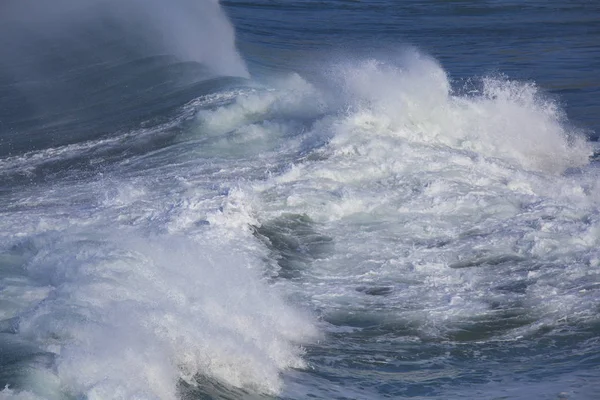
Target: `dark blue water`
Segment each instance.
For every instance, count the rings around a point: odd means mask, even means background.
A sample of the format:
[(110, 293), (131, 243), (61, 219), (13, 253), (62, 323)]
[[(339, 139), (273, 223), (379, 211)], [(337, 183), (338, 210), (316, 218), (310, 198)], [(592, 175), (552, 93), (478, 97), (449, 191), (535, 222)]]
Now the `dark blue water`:
[(0, 5), (0, 388), (0, 399), (387, 399), (596, 399), (600, 390), (600, 191), (597, 142), (600, 125), (600, 3), (593, 1), (277, 1), (147, 0), (9, 0)]

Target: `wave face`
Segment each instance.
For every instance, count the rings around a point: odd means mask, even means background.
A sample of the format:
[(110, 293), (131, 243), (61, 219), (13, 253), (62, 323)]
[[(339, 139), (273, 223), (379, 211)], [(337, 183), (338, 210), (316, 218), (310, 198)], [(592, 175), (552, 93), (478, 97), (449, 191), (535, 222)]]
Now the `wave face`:
[[(230, 2), (224, 4), (236, 23), (245, 63), (236, 50), (234, 32), (221, 5), (213, 1), (29, 1), (5, 3), (0, 20), (0, 44), (0, 77), (0, 382), (2, 400), (254, 398), (258, 399), (351, 398), (592, 398), (597, 393), (600, 281), (600, 174), (593, 132), (568, 117), (562, 98), (537, 83), (494, 72), (458, 78), (440, 59), (409, 46), (364, 51), (357, 39), (354, 55), (330, 50), (356, 37), (390, 36), (389, 3), (297, 2), (289, 4)], [(372, 13), (382, 18), (380, 25), (356, 25), (359, 14), (368, 22)], [(312, 15), (329, 15), (333, 29), (322, 29)], [(473, 3), (465, 14), (494, 13)], [(498, 22), (517, 11), (499, 6)], [(414, 17), (429, 16), (414, 2)], [(330, 41), (307, 41), (312, 36)]]

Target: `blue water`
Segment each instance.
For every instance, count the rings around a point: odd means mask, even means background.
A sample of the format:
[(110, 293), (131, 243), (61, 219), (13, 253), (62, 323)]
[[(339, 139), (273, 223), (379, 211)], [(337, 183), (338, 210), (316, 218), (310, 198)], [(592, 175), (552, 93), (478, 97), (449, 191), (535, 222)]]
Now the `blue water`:
[(0, 388), (0, 399), (239, 399), (596, 399), (600, 390), (600, 145), (600, 3), (589, 1), (367, 1), (57, 0), (9, 0), (0, 5)]

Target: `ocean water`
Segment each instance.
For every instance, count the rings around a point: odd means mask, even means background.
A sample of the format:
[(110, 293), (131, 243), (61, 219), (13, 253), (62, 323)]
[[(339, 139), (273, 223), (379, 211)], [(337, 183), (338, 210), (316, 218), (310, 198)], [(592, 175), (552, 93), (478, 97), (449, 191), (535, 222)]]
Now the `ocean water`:
[(600, 399), (600, 114), (600, 3), (595, 1), (485, 0), (427, 1), (355, 0), (291, 1), (247, 0), (5, 0), (0, 6), (0, 389), (0, 400), (203, 399)]

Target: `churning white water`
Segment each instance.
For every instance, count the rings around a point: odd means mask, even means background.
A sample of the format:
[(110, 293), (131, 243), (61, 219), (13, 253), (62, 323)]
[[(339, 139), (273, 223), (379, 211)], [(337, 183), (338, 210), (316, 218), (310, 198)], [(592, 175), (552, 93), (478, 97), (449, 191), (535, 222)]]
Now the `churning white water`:
[[(377, 340), (512, 341), (542, 330), (599, 323), (597, 309), (600, 284), (600, 229), (598, 168), (588, 163), (593, 149), (565, 119), (558, 104), (533, 84), (486, 76), (466, 89), (454, 87), (441, 66), (431, 58), (410, 51), (399, 64), (375, 60), (342, 64), (328, 69), (324, 83), (294, 75), (266, 85), (252, 84), (201, 96), (184, 108), (177, 123), (181, 128), (168, 146), (125, 158), (99, 173), (81, 180), (75, 172), (54, 181), (22, 186), (6, 195), (0, 225), (2, 253), (2, 352), (15, 360), (0, 371), (13, 377), (0, 398), (176, 399), (183, 387), (200, 385), (203, 377), (249, 392), (301, 397), (304, 389), (286, 389), (284, 382), (289, 371), (317, 368), (306, 359), (305, 348), (327, 342), (327, 335), (379, 326), (385, 334)], [(47, 164), (22, 160), (67, 158), (97, 146), (117, 146), (155, 131), (140, 128), (112, 142), (92, 141), (0, 160), (10, 173), (33, 173)]]

